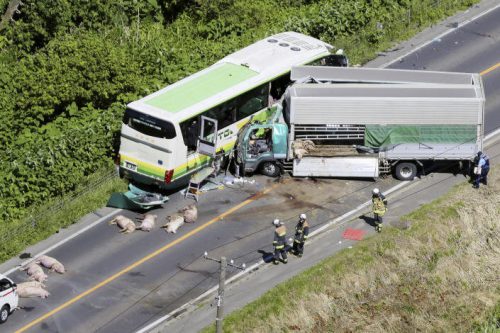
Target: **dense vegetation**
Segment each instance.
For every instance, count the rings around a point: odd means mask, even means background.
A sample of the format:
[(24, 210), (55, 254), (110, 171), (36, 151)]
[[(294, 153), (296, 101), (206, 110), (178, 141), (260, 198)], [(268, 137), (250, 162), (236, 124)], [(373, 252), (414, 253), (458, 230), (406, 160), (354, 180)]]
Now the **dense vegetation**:
[[(226, 317), (224, 323), (224, 332), (467, 332), (498, 332), (500, 327), (500, 268), (498, 261), (500, 250), (500, 170), (493, 169), (487, 186), (475, 190), (467, 183), (459, 184), (446, 195), (436, 201), (422, 206), (407, 216), (401, 216), (402, 226), (412, 226), (403, 230), (388, 228), (376, 236), (362, 241), (351, 249), (346, 249), (272, 289), (255, 301)], [(206, 333), (215, 331), (212, 325), (202, 332)]]
[(353, 63), (359, 63), (373, 56), (378, 51), (457, 10), (473, 4), (476, 0), (245, 0), (149, 0), (145, 1), (129, 0), (54, 0), (46, 1), (24, 0), (0, 0), (0, 96), (0, 144), (0, 219), (5, 223), (22, 218), (29, 208), (71, 192), (90, 175), (110, 167), (117, 150), (121, 117), (126, 104), (207, 66), (223, 56), (256, 40), (277, 32), (293, 30), (309, 34), (346, 49)]

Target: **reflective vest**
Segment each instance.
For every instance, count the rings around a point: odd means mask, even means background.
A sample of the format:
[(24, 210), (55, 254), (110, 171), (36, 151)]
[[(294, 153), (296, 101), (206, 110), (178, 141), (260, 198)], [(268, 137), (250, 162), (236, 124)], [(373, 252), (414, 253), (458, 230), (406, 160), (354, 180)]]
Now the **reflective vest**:
[(387, 209), (385, 203), (384, 204), (385, 196), (384, 198), (381, 194), (380, 196), (372, 196), (372, 209), (373, 213), (378, 214), (376, 215), (382, 216), (384, 215)]
[(306, 219), (301, 223), (300, 221), (297, 225), (295, 229), (295, 237), (294, 241), (298, 243), (303, 243), (308, 238), (309, 230), (309, 225)]
[(276, 249), (283, 249), (286, 243), (286, 228), (283, 224), (282, 226), (277, 227), (275, 231), (273, 245), (275, 248)]

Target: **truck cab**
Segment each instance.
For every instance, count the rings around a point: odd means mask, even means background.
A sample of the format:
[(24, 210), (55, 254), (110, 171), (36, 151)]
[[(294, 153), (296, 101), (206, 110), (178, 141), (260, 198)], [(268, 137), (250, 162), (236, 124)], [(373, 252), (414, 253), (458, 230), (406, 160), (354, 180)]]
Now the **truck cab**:
[(6, 322), (10, 314), (16, 309), (18, 305), (18, 301), (17, 286), (13, 281), (4, 275), (0, 274), (0, 324)]
[(287, 142), (288, 128), (285, 123), (276, 123), (271, 121), (270, 123), (261, 124), (259, 123), (251, 123), (244, 128), (238, 140), (238, 163), (243, 166), (244, 173), (252, 173), (259, 171), (266, 176), (275, 177), (280, 174), (280, 168), (277, 162), (286, 158), (287, 150)]

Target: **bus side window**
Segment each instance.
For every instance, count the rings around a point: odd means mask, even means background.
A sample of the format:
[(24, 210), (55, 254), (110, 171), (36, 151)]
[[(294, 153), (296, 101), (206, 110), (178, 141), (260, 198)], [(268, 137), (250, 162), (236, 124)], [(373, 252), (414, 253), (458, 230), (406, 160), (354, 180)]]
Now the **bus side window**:
[(268, 82), (265, 84), (250, 91), (242, 95), (238, 100), (237, 120), (240, 120), (249, 116), (263, 109), (268, 106), (269, 92), (268, 93), (269, 86)]
[(232, 99), (221, 104), (203, 113), (204, 116), (214, 119), (218, 120), (218, 128), (219, 130), (232, 124), (236, 121), (235, 117), (236, 109), (236, 99)]
[(348, 65), (348, 60), (346, 56), (342, 54), (331, 54), (329, 55), (324, 57), (316, 60), (308, 64), (308, 65), (317, 66), (323, 66), (342, 67), (347, 67)]
[(288, 73), (284, 75), (277, 78), (271, 82), (270, 93), (270, 95), (274, 102), (278, 101), (282, 96), (286, 89), (289, 85), (291, 82), (290, 77), (290, 73)]

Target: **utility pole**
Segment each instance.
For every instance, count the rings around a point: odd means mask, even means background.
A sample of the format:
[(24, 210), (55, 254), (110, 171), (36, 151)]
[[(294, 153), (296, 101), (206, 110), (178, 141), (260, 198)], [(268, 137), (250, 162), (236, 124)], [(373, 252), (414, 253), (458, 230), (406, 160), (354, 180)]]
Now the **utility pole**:
[(204, 258), (208, 260), (216, 261), (220, 264), (219, 275), (219, 282), (218, 295), (216, 296), (217, 304), (216, 327), (216, 333), (222, 333), (223, 318), (224, 312), (223, 313), (224, 307), (224, 295), (225, 287), (226, 271), (227, 265), (241, 270), (246, 270), (246, 265), (242, 264), (241, 266), (234, 264), (234, 261), (232, 259), (228, 264), (226, 257), (223, 256), (219, 259), (209, 257), (207, 252), (204, 253)]

